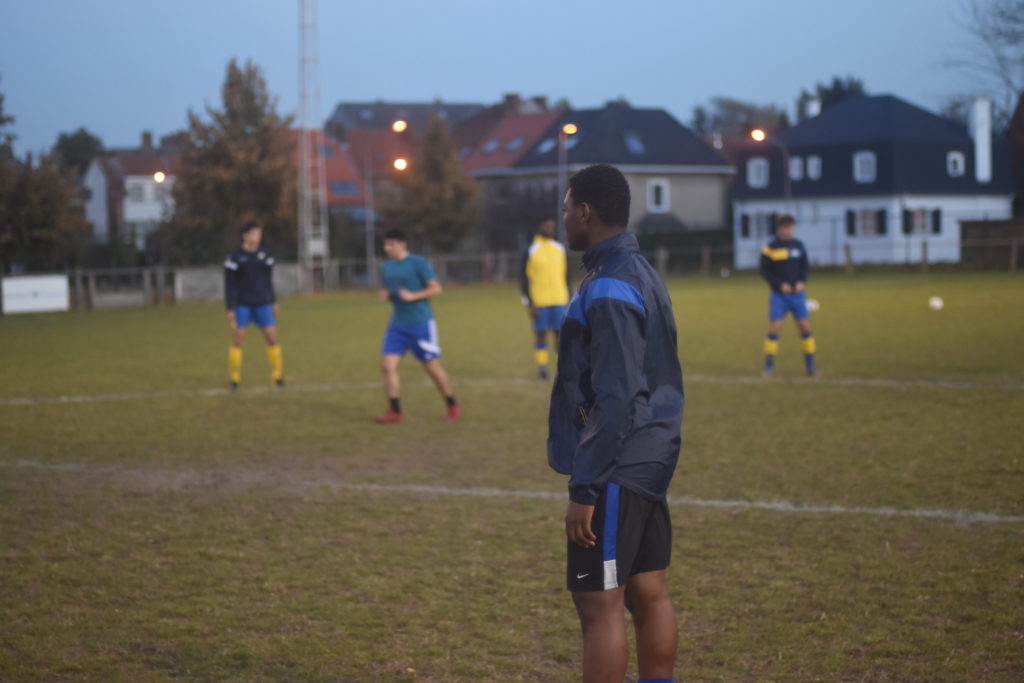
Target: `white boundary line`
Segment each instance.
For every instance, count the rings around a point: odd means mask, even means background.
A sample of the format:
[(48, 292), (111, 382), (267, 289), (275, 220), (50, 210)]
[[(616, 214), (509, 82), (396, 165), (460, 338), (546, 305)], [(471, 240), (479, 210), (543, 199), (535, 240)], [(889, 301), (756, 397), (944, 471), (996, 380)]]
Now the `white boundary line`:
[[(1024, 523), (1024, 515), (1003, 515), (995, 513), (949, 509), (875, 507), (793, 503), (785, 501), (755, 501), (707, 499), (690, 496), (668, 496), (669, 505), (724, 509), (754, 509), (785, 513), (820, 514), (837, 514), (934, 519), (959, 523)], [(476, 487), (458, 488), (441, 486), (408, 484), (392, 485), (347, 483), (323, 479), (312, 481), (301, 481), (302, 485), (312, 488), (327, 488), (335, 491), (462, 496), (493, 498), (500, 497), (565, 501), (567, 493), (561, 492)], [(137, 470), (70, 463), (50, 464), (26, 460), (0, 461), (1, 468), (31, 468), (52, 471), (111, 473), (130, 473)], [(177, 471), (185, 475), (189, 471)]]
[[(941, 388), (1016, 391), (1024, 391), (1024, 383), (977, 383), (962, 381), (936, 380), (894, 380), (874, 378), (799, 378), (766, 380), (756, 377), (736, 377), (691, 375), (684, 377), (684, 383), (719, 384), (744, 384), (756, 386), (771, 386), (783, 383), (842, 386), (859, 386), (889, 388)], [(224, 396), (233, 393), (228, 388), (209, 388), (85, 395), (68, 395), (49, 397), (22, 397), (0, 398), (0, 407), (32, 406), (127, 401), (180, 397), (203, 397)], [(283, 392), (295, 391), (306, 392), (380, 388), (380, 381), (370, 382), (343, 382), (323, 384), (289, 384)], [(458, 384), (466, 386), (539, 385), (539, 381), (520, 378), (482, 378), (460, 380)], [(271, 387), (255, 387), (238, 390), (243, 394), (264, 394), (282, 391)], [(407, 383), (427, 386), (431, 386), (429, 381)]]

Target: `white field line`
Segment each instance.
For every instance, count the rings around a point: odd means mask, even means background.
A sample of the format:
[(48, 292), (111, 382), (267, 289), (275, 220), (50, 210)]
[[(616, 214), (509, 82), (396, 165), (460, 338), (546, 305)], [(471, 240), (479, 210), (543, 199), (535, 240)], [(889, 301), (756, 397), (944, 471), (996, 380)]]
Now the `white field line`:
[[(982, 383), (942, 380), (894, 380), (879, 378), (799, 378), (767, 380), (757, 377), (737, 377), (690, 375), (684, 377), (684, 383), (715, 384), (743, 384), (757, 386), (770, 386), (783, 383), (892, 388), (940, 388), (991, 390), (1024, 391), (1024, 383)], [(67, 395), (48, 397), (22, 397), (0, 398), (0, 407), (32, 406), (145, 400), (178, 397), (201, 397), (224, 396), (232, 393), (228, 388), (209, 388), (84, 395)], [(379, 389), (380, 382), (344, 382), (321, 384), (289, 384), (285, 392), (307, 392), (364, 389)], [(457, 386), (493, 386), (539, 384), (536, 380), (520, 378), (478, 378), (458, 380)], [(270, 387), (252, 387), (238, 390), (242, 394), (260, 394), (275, 393), (282, 390)], [(426, 386), (432, 385), (428, 380), (405, 383)]]
[[(784, 501), (757, 501), (708, 499), (691, 496), (668, 496), (669, 505), (724, 509), (752, 509), (786, 513), (809, 514), (837, 514), (934, 519), (959, 523), (1024, 523), (1024, 515), (1003, 515), (994, 513), (949, 509), (914, 508), (906, 509), (886, 507), (848, 506), (828, 504), (801, 504)], [(567, 498), (565, 492), (475, 487), (459, 488), (442, 486), (406, 484), (391, 485), (348, 483), (327, 478), (312, 481), (302, 481), (302, 485), (312, 488), (325, 488), (335, 491), (364, 492), (392, 494), (422, 494), (438, 496), (463, 496), (493, 498), (518, 498), (563, 501)], [(1, 468), (28, 468), (57, 471), (109, 473), (131, 473), (137, 470), (70, 463), (51, 464), (22, 459), (14, 461), (0, 461)], [(179, 473), (187, 476), (187, 470)]]

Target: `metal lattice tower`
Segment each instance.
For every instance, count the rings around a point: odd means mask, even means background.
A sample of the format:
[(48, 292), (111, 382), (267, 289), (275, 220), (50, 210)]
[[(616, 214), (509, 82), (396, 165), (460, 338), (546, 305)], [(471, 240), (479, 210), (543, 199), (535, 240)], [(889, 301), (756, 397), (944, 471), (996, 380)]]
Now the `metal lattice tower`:
[(321, 290), (328, 284), (325, 280), (329, 255), (329, 245), (323, 126), (320, 120), (321, 113), (317, 0), (299, 0), (299, 121), (300, 129), (299, 152), (298, 228), (301, 288), (306, 291)]

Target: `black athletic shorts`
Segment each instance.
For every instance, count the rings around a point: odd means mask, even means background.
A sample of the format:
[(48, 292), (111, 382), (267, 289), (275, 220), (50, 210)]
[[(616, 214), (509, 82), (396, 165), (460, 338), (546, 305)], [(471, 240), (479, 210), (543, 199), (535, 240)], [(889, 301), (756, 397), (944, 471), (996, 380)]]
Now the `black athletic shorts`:
[(612, 589), (626, 584), (629, 577), (636, 574), (668, 568), (670, 562), (672, 538), (670, 515), (666, 501), (651, 500), (610, 481), (596, 503), (591, 526), (597, 538), (596, 546), (584, 548), (568, 541), (567, 588), (571, 591), (596, 591)]

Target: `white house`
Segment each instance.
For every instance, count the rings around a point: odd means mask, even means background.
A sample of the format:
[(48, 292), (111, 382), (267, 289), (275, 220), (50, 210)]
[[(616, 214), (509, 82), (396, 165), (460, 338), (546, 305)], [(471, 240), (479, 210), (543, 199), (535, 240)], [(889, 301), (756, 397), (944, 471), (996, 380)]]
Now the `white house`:
[(757, 266), (762, 245), (773, 237), (775, 215), (792, 213), (798, 221), (797, 238), (805, 243), (812, 264), (842, 264), (848, 252), (854, 263), (891, 263), (960, 261), (960, 221), (1010, 218), (1013, 187), (1006, 140), (992, 136), (990, 101), (980, 98), (974, 104), (969, 128), (919, 108), (891, 95), (850, 98), (774, 137), (747, 146), (738, 156), (734, 203), (735, 266), (740, 268)]
[(93, 241), (107, 243), (115, 239), (125, 242), (132, 242), (140, 249), (144, 248), (147, 235), (173, 212), (172, 190), (175, 178), (173, 172), (179, 161), (176, 154), (152, 147), (152, 138), (144, 132), (140, 148), (113, 150), (93, 160), (82, 179), (86, 191), (85, 214), (92, 227)]

